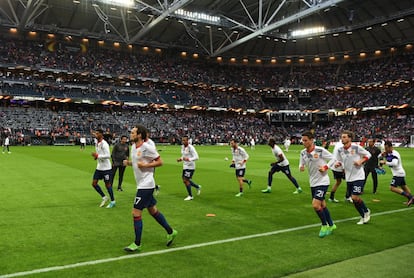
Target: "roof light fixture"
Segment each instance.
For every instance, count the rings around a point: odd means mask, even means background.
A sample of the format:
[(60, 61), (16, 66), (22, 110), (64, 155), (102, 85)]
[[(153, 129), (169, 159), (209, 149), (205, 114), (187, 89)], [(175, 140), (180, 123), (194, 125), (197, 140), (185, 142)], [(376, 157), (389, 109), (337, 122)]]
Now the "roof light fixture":
[(309, 28), (296, 30), (292, 31), (291, 36), (294, 37), (302, 37), (304, 36), (317, 34), (325, 32), (325, 27), (323, 26), (317, 26), (319, 27), (315, 27)]
[(130, 8), (134, 6), (134, 0), (95, 0), (98, 2), (115, 6), (124, 7)]
[(205, 22), (218, 23), (222, 20), (221, 19), (219, 16), (214, 16), (203, 13), (189, 11), (182, 9), (178, 9), (173, 13), (184, 18), (201, 22)]

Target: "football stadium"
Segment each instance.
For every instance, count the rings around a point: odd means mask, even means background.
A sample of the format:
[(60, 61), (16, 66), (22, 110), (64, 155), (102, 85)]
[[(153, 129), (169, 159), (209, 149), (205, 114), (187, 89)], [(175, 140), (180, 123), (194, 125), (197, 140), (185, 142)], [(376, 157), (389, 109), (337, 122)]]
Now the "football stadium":
[(414, 8), (412, 0), (197, 0), (1, 0), (0, 5), (0, 136), (1, 140), (0, 277), (351, 277), (412, 277), (413, 224), (414, 156)]

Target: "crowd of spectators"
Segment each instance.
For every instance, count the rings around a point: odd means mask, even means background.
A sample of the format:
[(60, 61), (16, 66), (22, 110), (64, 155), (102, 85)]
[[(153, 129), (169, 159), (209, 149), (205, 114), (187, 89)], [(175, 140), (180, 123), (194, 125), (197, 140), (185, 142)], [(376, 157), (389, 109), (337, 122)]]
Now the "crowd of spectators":
[(135, 124), (140, 123), (149, 127), (153, 139), (158, 142), (176, 144), (182, 136), (187, 135), (193, 139), (194, 144), (216, 144), (229, 142), (231, 138), (238, 138), (243, 142), (249, 143), (252, 137), (259, 144), (265, 144), (270, 137), (275, 137), (279, 144), (286, 138), (300, 138), (301, 133), (313, 128), (321, 141), (337, 141), (342, 130), (348, 129), (356, 132), (359, 140), (364, 137), (373, 137), (407, 143), (410, 136), (414, 134), (414, 116), (412, 109), (394, 110), (381, 113), (364, 113), (352, 115), (333, 117), (331, 121), (318, 123), (287, 123), (276, 125), (270, 124), (266, 116), (244, 115), (237, 113), (186, 110), (178, 111), (153, 111), (129, 109), (114, 111), (110, 109), (98, 112), (76, 111), (63, 110), (59, 111), (44, 108), (24, 107), (0, 107), (0, 126), (6, 127), (10, 134), (13, 142), (17, 143), (21, 142), (22, 135), (34, 139), (48, 138), (47, 143), (60, 143), (59, 138), (64, 142), (77, 142), (81, 135), (85, 135), (91, 142), (93, 129), (101, 128), (107, 131), (113, 139), (127, 133)]
[(78, 72), (91, 75), (128, 76), (161, 80), (173, 80), (182, 83), (194, 84), (199, 83), (249, 88), (260, 88), (299, 87), (320, 88), (383, 82), (390, 80), (407, 79), (414, 77), (414, 61), (412, 52), (408, 52), (376, 59), (333, 64), (311, 64), (280, 66), (240, 66), (221, 64), (214, 61), (197, 61), (193, 59), (171, 58), (165, 55), (148, 54), (148, 55), (102, 48), (91, 49), (87, 53), (73, 52), (72, 48), (65, 47), (65, 43), (61, 42), (54, 52), (49, 51), (43, 42), (4, 39), (0, 39), (0, 64), (7, 65), (19, 65), (29, 67), (33, 69), (51, 69), (70, 72)]
[(158, 88), (153, 90), (145, 87), (122, 89), (110, 87), (79, 87), (56, 85), (47, 85), (41, 84), (37, 86), (31, 84), (8, 80), (4, 80), (0, 85), (0, 92), (5, 95), (41, 97), (46, 99), (53, 98), (90, 99), (94, 101), (116, 101), (122, 103), (138, 103), (145, 104), (152, 103), (189, 106), (216, 107), (241, 109), (245, 110), (249, 109), (260, 111), (265, 109), (276, 110), (321, 110), (355, 108), (412, 104), (414, 99), (413, 82), (399, 84), (399, 86), (379, 86), (362, 89), (357, 87), (352, 90), (316, 90), (303, 97), (298, 96), (298, 92), (292, 92), (285, 96), (276, 96), (268, 97), (266, 93), (253, 91), (248, 92), (226, 91), (198, 88), (167, 88), (161, 84), (152, 86)]
[(258, 142), (265, 142), (269, 136), (274, 136), (280, 141), (287, 137), (295, 137), (305, 129), (315, 128), (325, 140), (338, 137), (337, 131), (347, 128), (352, 129), (362, 136), (376, 136), (404, 140), (413, 133), (413, 117), (408, 113), (389, 112), (392, 117), (362, 114), (336, 117), (329, 123), (315, 123), (304, 125), (270, 125), (265, 116), (257, 112), (263, 110), (321, 110), (355, 108), (413, 104), (414, 52), (405, 52), (370, 60), (323, 64), (294, 64), (282, 66), (248, 66), (220, 64), (214, 61), (195, 61), (191, 59), (173, 58), (160, 54), (143, 54), (99, 48), (83, 53), (75, 51), (61, 42), (53, 51), (49, 51), (43, 42), (35, 41), (13, 40), (0, 38), (0, 95), (41, 97), (45, 99), (56, 98), (88, 99), (94, 101), (110, 100), (121, 103), (162, 104), (190, 107), (195, 106), (240, 109), (257, 113), (231, 113), (191, 110), (161, 111), (142, 109), (107, 110), (95, 112), (84, 109), (61, 111), (48, 108), (20, 107), (9, 108), (5, 103), (0, 111), (0, 126), (10, 130), (16, 141), (25, 134), (32, 136), (49, 136), (51, 141), (61, 137), (70, 137), (74, 140), (82, 134), (90, 134), (91, 130), (100, 127), (115, 135), (125, 133), (132, 124), (139, 122), (150, 127), (152, 136), (163, 142), (173, 142), (185, 134), (191, 136), (196, 143), (211, 144), (226, 142), (231, 138), (236, 137), (249, 141), (253, 136)]
[[(361, 91), (357, 86), (371, 84), (382, 85), (391, 81), (406, 80), (411, 82), (414, 77), (414, 53), (409, 51), (401, 51), (390, 56), (374, 59), (325, 64), (321, 63), (268, 66), (229, 65), (212, 61), (199, 61), (192, 59), (172, 58), (166, 55), (111, 50), (103, 48), (90, 49), (87, 53), (75, 52), (63, 42), (52, 52), (48, 50), (44, 42), (0, 39), (0, 69), (4, 79), (19, 79), (30, 83), (33, 90), (45, 96), (85, 97), (123, 101), (130, 100), (148, 102), (155, 101), (175, 104), (194, 105), (204, 105), (250, 109), (286, 109), (291, 108), (300, 109), (308, 105), (292, 93), (289, 100), (293, 101), (276, 105), (268, 102), (264, 96), (269, 88), (277, 91), (281, 88), (305, 88), (311, 90), (314, 101), (338, 91), (333, 88), (346, 88), (357, 95)], [(377, 95), (384, 94), (397, 95), (394, 100), (399, 101), (398, 96), (405, 96), (405, 90), (396, 90), (389, 86), (380, 88), (381, 93), (373, 92), (366, 105)], [(15, 88), (17, 84), (8, 82), (5, 91), (20, 92), (22, 88)], [(326, 102), (313, 101), (312, 104), (323, 106)], [(9, 67), (17, 67), (22, 70), (12, 72)], [(128, 79), (137, 81), (127, 87)], [(152, 80), (147, 83), (141, 80)], [(337, 107), (322, 107), (328, 109)], [(333, 100), (330, 105), (337, 103)]]

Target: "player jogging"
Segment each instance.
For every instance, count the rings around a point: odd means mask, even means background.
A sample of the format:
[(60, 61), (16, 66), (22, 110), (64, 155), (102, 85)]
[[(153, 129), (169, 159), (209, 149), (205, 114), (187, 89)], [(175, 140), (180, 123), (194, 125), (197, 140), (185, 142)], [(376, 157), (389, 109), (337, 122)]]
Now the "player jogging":
[(306, 132), (302, 134), (302, 142), (305, 148), (300, 154), (300, 159), (299, 166), (301, 172), (305, 170), (306, 165), (308, 168), (310, 185), (312, 196), (312, 204), (313, 208), (320, 219), (322, 225), (318, 236), (322, 238), (331, 234), (336, 227), (331, 218), (330, 213), (326, 205), (325, 196), (329, 186), (330, 182), (328, 171), (329, 167), (326, 163), (332, 159), (332, 154), (324, 148), (314, 145), (314, 135), (310, 132)]
[(352, 144), (352, 140), (354, 139), (354, 133), (351, 131), (343, 131), (341, 135), (341, 141), (344, 145), (339, 148), (334, 159), (336, 160), (334, 167), (343, 166), (345, 174), (346, 185), (352, 188), (352, 194), (351, 196), (355, 207), (361, 217), (357, 224), (359, 225), (368, 223), (370, 219), (370, 210), (366, 206), (360, 195), (362, 195), (364, 191), (365, 179), (363, 164), (367, 162), (372, 155), (360, 145)]
[(162, 213), (157, 209), (156, 204), (157, 202), (153, 195), (155, 186), (154, 175), (154, 168), (162, 166), (163, 162), (155, 148), (150, 144), (146, 142), (148, 131), (143, 125), (138, 125), (131, 130), (130, 139), (133, 144), (131, 147), (131, 160), (124, 160), (124, 166), (132, 166), (137, 187), (136, 197), (135, 198), (132, 211), (135, 236), (135, 241), (123, 249), (126, 251), (131, 252), (141, 251), (141, 240), (143, 228), (142, 211), (146, 208), (153, 218), (164, 228), (167, 233), (167, 246), (171, 245), (177, 234), (177, 230), (173, 230)]
[(232, 139), (230, 142), (231, 149), (232, 153), (232, 163), (229, 167), (235, 168), (235, 172), (237, 180), (239, 184), (239, 192), (234, 196), (239, 197), (243, 196), (243, 184), (245, 183), (249, 184), (248, 185), (250, 189), (252, 181), (244, 178), (246, 169), (246, 164), (249, 158), (249, 156), (245, 150), (245, 149), (241, 147), (238, 145), (238, 141), (236, 139)]
[(407, 204), (409, 206), (413, 204), (414, 198), (409, 188), (406, 183), (405, 178), (406, 174), (404, 169), (402, 165), (402, 161), (399, 152), (393, 149), (392, 142), (386, 141), (384, 145), (385, 151), (379, 155), (380, 165), (388, 165), (392, 171), (393, 177), (390, 186), (390, 190), (395, 193), (404, 196), (408, 199)]
[[(339, 201), (335, 198), (335, 194), (338, 188), (341, 184), (343, 179), (344, 181), (345, 179), (345, 173), (344, 173), (342, 165), (339, 165), (333, 168), (334, 164), (330, 165), (329, 166), (331, 167), (333, 175), (335, 182), (331, 189), (330, 194), (328, 201), (331, 202), (338, 203)], [(345, 200), (351, 203), (353, 202), (351, 197), (352, 193), (352, 189), (348, 186), (346, 186)], [(338, 142), (336, 142), (334, 148), (333, 153), (333, 157), (336, 157), (337, 152), (340, 147), (344, 147), (341, 141)], [(331, 161), (330, 164), (335, 162), (336, 161)]]
[(183, 136), (182, 138), (181, 157), (177, 158), (177, 162), (183, 162), (182, 180), (189, 195), (183, 200), (188, 201), (193, 200), (193, 197), (191, 187), (195, 187), (197, 191), (197, 195), (200, 195), (201, 191), (201, 186), (193, 182), (192, 178), (195, 171), (196, 166), (195, 161), (199, 159), (198, 154), (194, 146), (189, 144), (189, 140), (188, 136)]
[(269, 170), (268, 177), (268, 185), (266, 189), (262, 190), (262, 193), (271, 193), (271, 189), (273, 178), (274, 173), (278, 172), (280, 171), (284, 173), (288, 179), (292, 182), (296, 189), (293, 193), (296, 194), (302, 193), (302, 189), (299, 185), (296, 180), (291, 174), (290, 168), (289, 166), (289, 162), (287, 158), (279, 146), (276, 145), (276, 142), (274, 138), (270, 138), (268, 144), (271, 147), (273, 155), (276, 157), (277, 161), (272, 163), (271, 164), (271, 169)]
[(112, 172), (111, 159), (111, 155), (109, 145), (103, 138), (103, 129), (99, 129), (95, 131), (96, 144), (95, 142), (95, 149), (96, 151), (92, 153), (92, 157), (97, 161), (97, 166), (93, 176), (92, 185), (94, 188), (102, 198), (102, 201), (99, 207), (103, 207), (109, 199), (103, 192), (101, 188), (98, 183), (99, 180), (103, 179), (111, 200), (107, 207), (108, 208), (113, 208), (115, 205), (115, 201), (111, 181)]

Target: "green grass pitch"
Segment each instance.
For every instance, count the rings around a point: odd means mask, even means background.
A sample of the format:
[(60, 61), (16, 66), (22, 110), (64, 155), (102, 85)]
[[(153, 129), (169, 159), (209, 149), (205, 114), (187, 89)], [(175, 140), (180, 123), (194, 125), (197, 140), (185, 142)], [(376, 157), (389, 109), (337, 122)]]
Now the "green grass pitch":
[[(231, 154), (229, 146), (196, 146), (200, 157), (193, 180), (202, 185), (202, 193), (189, 202), (184, 201), (186, 192), (181, 180), (182, 164), (175, 161), (180, 155), (179, 146), (158, 146), (164, 165), (156, 170), (156, 182), (161, 185), (161, 192), (157, 197), (158, 207), (179, 234), (170, 249), (165, 246), (165, 232), (146, 211), (143, 215), (144, 227), (142, 242), (143, 251), (140, 255), (128, 255), (123, 250), (134, 238), (131, 213), (132, 203), (136, 189), (131, 168), (126, 169), (123, 192), (115, 192), (117, 204), (114, 209), (99, 208), (100, 196), (91, 188), (91, 181), (96, 165), (90, 154), (94, 148), (90, 146), (83, 152), (77, 147), (32, 147), (11, 147), (12, 154), (0, 154), (1, 175), (0, 180), (0, 276), (11, 277), (25, 274), (29, 277), (238, 277), (281, 277), (291, 275), (298, 277), (314, 277), (319, 274), (328, 277), (348, 277), (352, 273), (359, 277), (382, 277), (370, 274), (378, 273), (387, 277), (410, 277), (413, 245), (414, 209), (405, 207), (403, 197), (389, 191), (391, 172), (388, 168), (385, 176), (379, 176), (378, 194), (372, 195), (372, 180), (369, 176), (363, 198), (373, 214), (371, 222), (365, 225), (356, 225), (358, 215), (353, 205), (344, 202), (345, 182), (341, 185), (335, 197), (342, 202), (335, 204), (327, 203), (338, 228), (334, 234), (322, 239), (318, 237), (319, 221), (311, 206), (311, 199), (307, 173), (299, 172), (298, 165), (300, 146), (292, 146), (287, 154), (292, 172), (304, 190), (300, 195), (291, 194), (295, 188), (281, 172), (274, 175), (272, 194), (263, 194), (260, 190), (266, 187), (269, 164), (274, 161), (269, 146), (256, 146), (255, 150), (245, 147), (250, 156), (247, 166), (246, 177), (253, 180), (252, 189), (246, 188), (242, 198), (235, 198), (238, 188), (233, 169), (229, 168)], [(400, 148), (408, 183), (414, 191), (414, 151)], [(205, 215), (216, 214), (214, 218)]]

